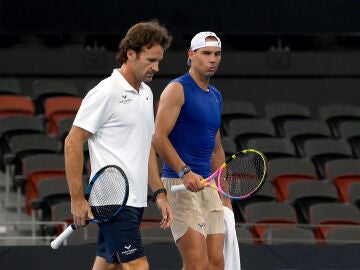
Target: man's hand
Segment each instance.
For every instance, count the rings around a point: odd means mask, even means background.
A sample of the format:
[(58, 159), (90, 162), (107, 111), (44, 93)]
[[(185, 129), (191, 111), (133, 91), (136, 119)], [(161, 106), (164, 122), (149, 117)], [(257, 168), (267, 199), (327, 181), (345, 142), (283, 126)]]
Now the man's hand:
[(193, 192), (197, 192), (202, 190), (204, 189), (204, 185), (201, 181), (203, 178), (199, 175), (191, 171), (190, 172), (186, 174), (182, 177), (183, 183), (188, 190)]
[(82, 199), (71, 200), (71, 212), (73, 215), (73, 220), (77, 227), (82, 227), (87, 225), (86, 220), (89, 219), (93, 219), (94, 217), (91, 210), (90, 206), (88, 202), (85, 198), (80, 198)]
[(173, 221), (173, 216), (171, 208), (168, 201), (167, 196), (165, 193), (161, 193), (156, 196), (156, 203), (160, 211), (162, 216), (162, 220), (160, 222), (160, 226), (162, 229), (166, 229), (169, 228)]

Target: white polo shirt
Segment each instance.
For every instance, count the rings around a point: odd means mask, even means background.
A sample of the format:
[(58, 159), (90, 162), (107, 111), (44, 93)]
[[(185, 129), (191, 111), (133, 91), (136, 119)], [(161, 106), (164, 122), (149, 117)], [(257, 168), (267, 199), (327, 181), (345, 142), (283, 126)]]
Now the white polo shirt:
[(129, 180), (129, 196), (127, 205), (135, 207), (147, 207), (148, 175), (148, 162), (152, 136), (154, 130), (153, 95), (150, 87), (143, 83), (141, 85), (138, 93), (125, 79), (116, 68), (110, 77), (106, 78), (88, 92), (82, 103), (74, 121), (74, 125), (82, 128), (94, 134), (88, 141), (91, 164), (91, 177), (100, 169), (107, 165), (117, 165), (123, 169)]

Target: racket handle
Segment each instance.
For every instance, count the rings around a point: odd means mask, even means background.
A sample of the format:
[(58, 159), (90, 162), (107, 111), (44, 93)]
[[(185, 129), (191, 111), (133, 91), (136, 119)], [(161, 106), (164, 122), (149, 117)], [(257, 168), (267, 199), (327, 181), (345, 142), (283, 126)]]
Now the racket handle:
[(186, 191), (187, 189), (184, 184), (178, 184), (180, 185), (175, 185), (171, 186), (171, 191), (174, 193), (183, 192), (181, 191)]
[(58, 248), (74, 231), (78, 229), (77, 228), (75, 224), (71, 224), (71, 225), (67, 227), (64, 231), (53, 240), (50, 245), (52, 249), (58, 249)]

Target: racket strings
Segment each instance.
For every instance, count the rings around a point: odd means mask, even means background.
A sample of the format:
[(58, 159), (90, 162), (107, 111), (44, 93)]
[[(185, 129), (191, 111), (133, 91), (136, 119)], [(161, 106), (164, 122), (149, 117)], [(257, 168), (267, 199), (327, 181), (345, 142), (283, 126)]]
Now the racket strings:
[(94, 183), (88, 200), (92, 211), (96, 219), (103, 221), (107, 220), (113, 216), (119, 209), (123, 205), (127, 198), (127, 181), (124, 177), (120, 171), (115, 168), (109, 167), (102, 172), (98, 178)]
[(232, 159), (223, 170), (221, 182), (221, 187), (224, 192), (232, 197), (241, 197), (246, 196), (252, 193), (258, 189), (261, 185), (264, 178), (265, 168), (265, 162), (263, 158), (259, 154), (252, 152), (248, 152), (248, 153), (237, 156)]

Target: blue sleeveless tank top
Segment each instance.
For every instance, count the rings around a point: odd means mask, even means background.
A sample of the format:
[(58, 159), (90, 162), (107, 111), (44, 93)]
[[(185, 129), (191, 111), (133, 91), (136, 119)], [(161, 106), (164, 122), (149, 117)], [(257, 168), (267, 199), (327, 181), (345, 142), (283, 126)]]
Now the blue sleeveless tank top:
[[(214, 86), (209, 85), (209, 92), (202, 90), (191, 77), (188, 72), (182, 76), (171, 81), (172, 82), (178, 82), (182, 84), (184, 89), (184, 96), (185, 100), (180, 112), (178, 119), (173, 129), (169, 135), (170, 140), (180, 157), (186, 164), (190, 166), (191, 170), (205, 178), (211, 175), (211, 165), (212, 155), (215, 145), (216, 134), (220, 127), (221, 123), (222, 95)], [(177, 174), (168, 164), (164, 163), (162, 177), (169, 178), (178, 178)]]

